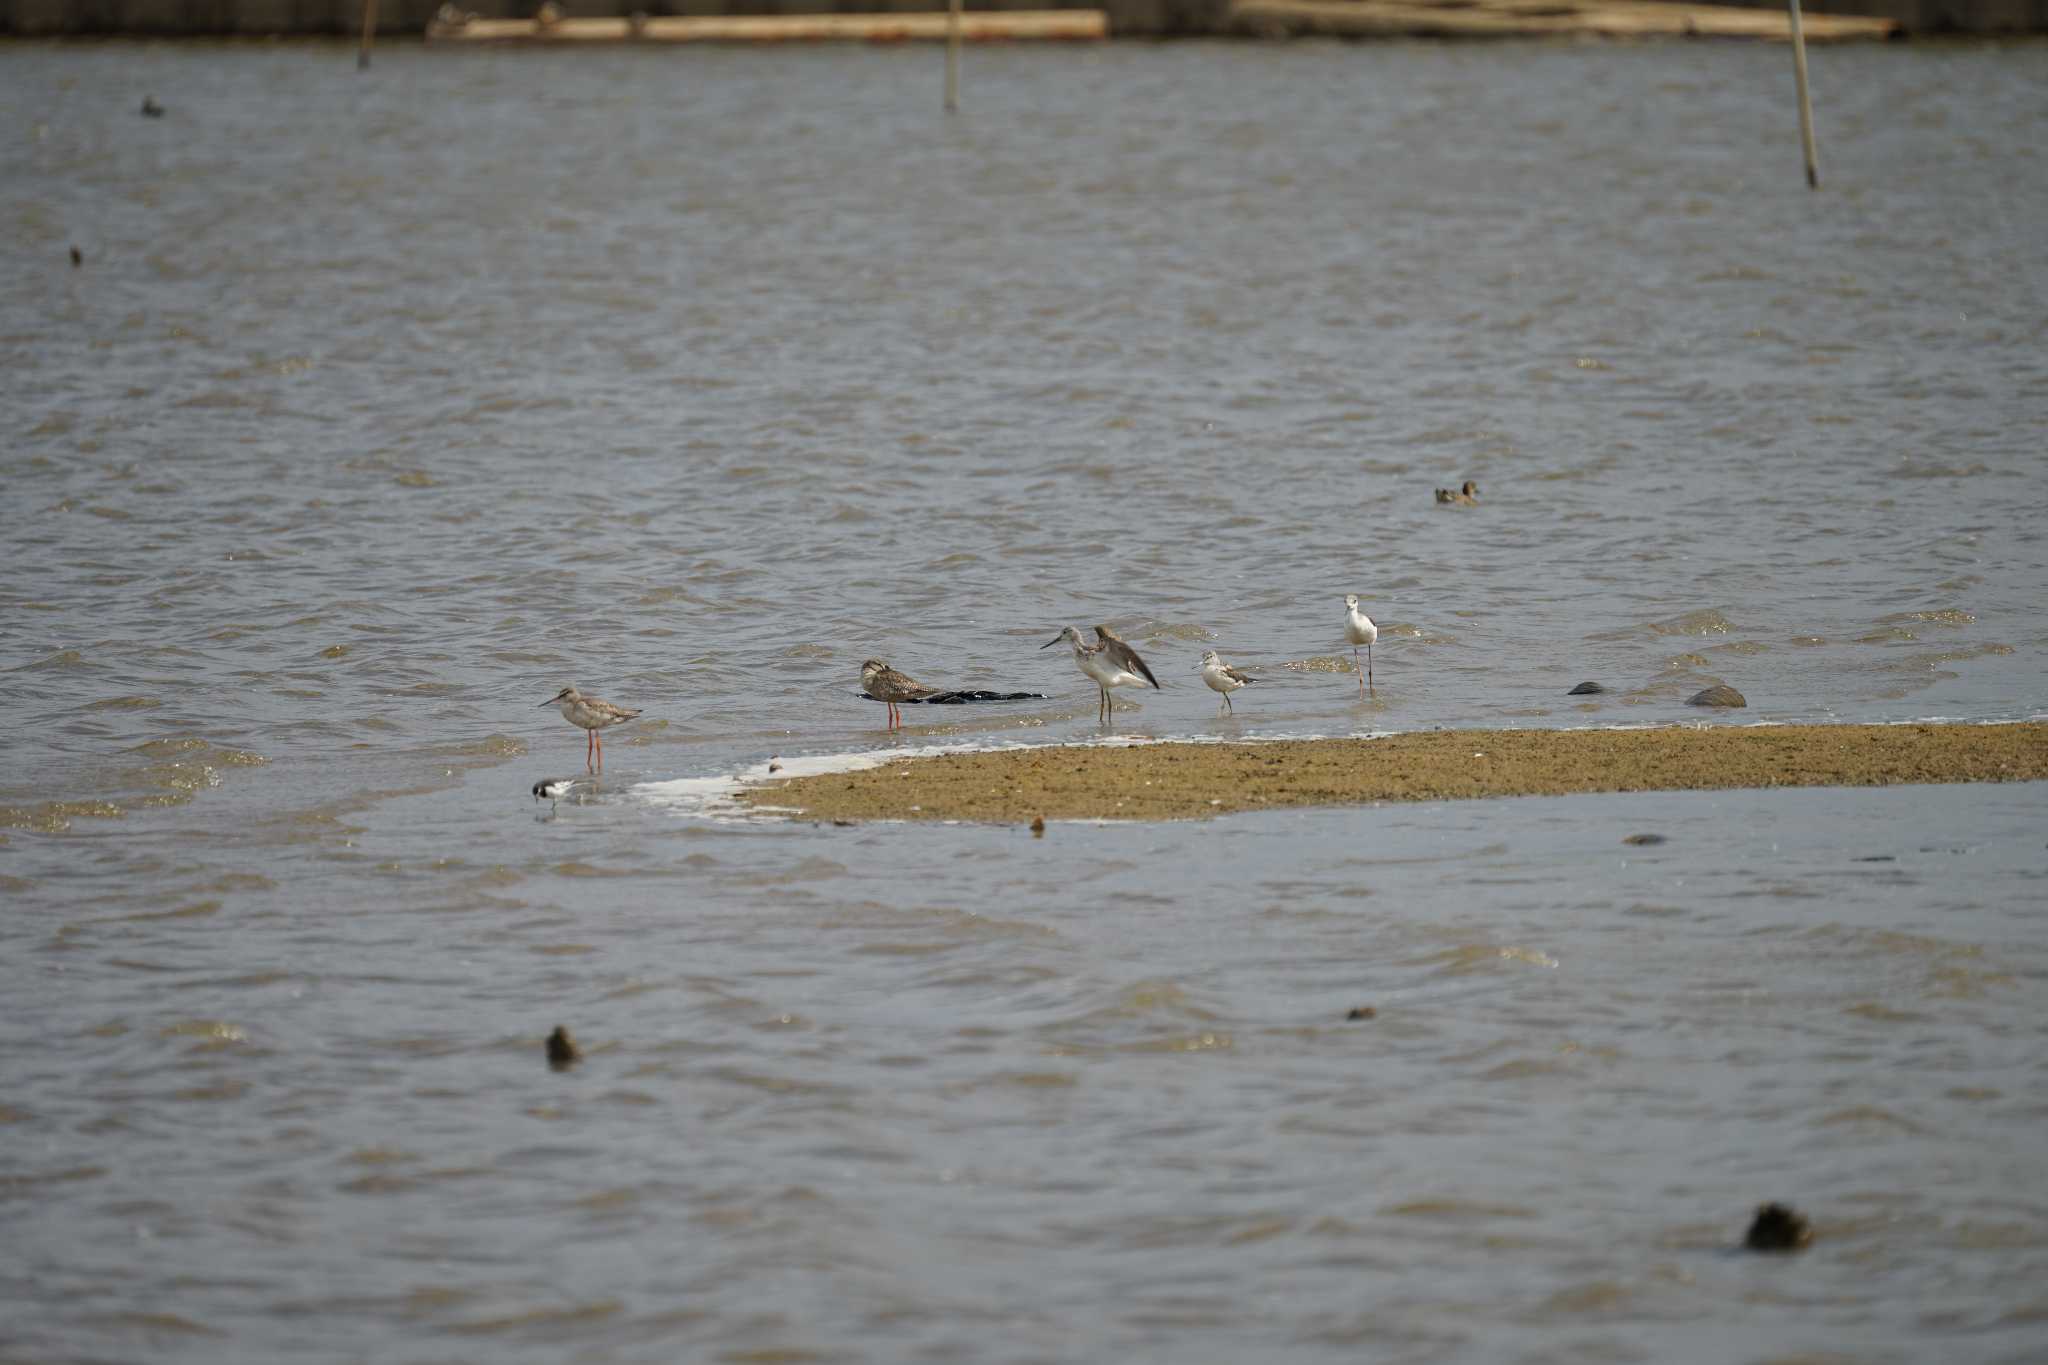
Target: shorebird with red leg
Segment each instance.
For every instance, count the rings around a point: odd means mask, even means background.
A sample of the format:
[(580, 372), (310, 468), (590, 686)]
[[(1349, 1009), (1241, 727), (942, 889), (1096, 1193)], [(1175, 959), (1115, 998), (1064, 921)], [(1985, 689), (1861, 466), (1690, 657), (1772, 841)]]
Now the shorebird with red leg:
[(584, 696), (572, 685), (563, 688), (554, 698), (539, 705), (558, 705), (564, 720), (587, 731), (586, 767), (591, 770), (602, 769), (603, 756), (600, 730), (632, 720), (641, 714), (640, 710), (627, 709), (597, 698)]
[(888, 713), (887, 729), (898, 729), (903, 725), (899, 703), (906, 701), (918, 701), (937, 694), (942, 690), (923, 685), (880, 660), (868, 659), (862, 666), (862, 684), (865, 695), (884, 702)]

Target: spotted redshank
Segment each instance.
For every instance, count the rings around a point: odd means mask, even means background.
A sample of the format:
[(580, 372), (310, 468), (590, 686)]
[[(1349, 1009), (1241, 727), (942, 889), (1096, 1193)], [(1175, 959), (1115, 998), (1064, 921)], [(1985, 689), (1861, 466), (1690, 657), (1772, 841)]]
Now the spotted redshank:
[(563, 688), (555, 697), (539, 705), (558, 705), (564, 720), (587, 731), (586, 768), (597, 769), (602, 768), (603, 754), (599, 730), (630, 721), (642, 713), (638, 710), (627, 709), (597, 698), (584, 696), (572, 685)]

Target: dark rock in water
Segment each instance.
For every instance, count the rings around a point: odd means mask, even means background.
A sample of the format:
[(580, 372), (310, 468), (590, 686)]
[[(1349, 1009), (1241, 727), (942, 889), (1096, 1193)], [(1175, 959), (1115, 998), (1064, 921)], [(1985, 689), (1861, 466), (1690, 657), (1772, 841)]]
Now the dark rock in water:
[(1376, 1008), (1371, 1006), (1359, 1006), (1351, 1009), (1346, 1016), (1347, 1021), (1369, 1020), (1376, 1017)]
[(1567, 695), (1588, 695), (1604, 693), (1608, 690), (1597, 681), (1588, 680), (1582, 682), (1570, 690)]
[(1790, 1252), (1802, 1250), (1812, 1242), (1813, 1234), (1810, 1224), (1804, 1216), (1787, 1206), (1773, 1202), (1760, 1206), (1745, 1236), (1744, 1248), (1759, 1252)]
[(69, 257), (71, 264), (74, 269), (82, 266), (84, 258), (81, 250), (74, 245), (69, 248)]
[(1627, 845), (1646, 846), (1662, 844), (1667, 841), (1664, 835), (1653, 833), (1639, 833), (1625, 837), (1622, 842)]
[(1034, 818), (1029, 827), (1034, 837), (1042, 838), (1045, 833), (1046, 825), (1042, 815)]
[(1735, 708), (1746, 707), (1746, 700), (1743, 695), (1731, 687), (1723, 685), (1717, 685), (1702, 690), (1687, 700), (1687, 705), (1705, 707), (1722, 707)]
[(546, 1039), (546, 1054), (550, 1066), (558, 1070), (566, 1069), (581, 1059), (582, 1052), (566, 1028), (558, 1024)]
[(146, 95), (142, 103), (140, 111), (144, 117), (159, 118), (165, 114), (165, 108), (155, 100), (153, 96)]

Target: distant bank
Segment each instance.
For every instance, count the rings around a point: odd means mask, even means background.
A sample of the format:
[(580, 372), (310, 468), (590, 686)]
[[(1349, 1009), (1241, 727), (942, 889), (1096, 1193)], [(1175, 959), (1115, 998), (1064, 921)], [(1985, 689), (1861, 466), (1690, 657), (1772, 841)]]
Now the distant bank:
[[(1341, 36), (1511, 36), (1515, 31), (1468, 22), (1477, 7), (1468, 0), (1092, 0), (1064, 7), (1058, 0), (968, 0), (969, 11), (1089, 8), (1107, 12), (1111, 36), (1139, 38), (1326, 35)], [(19, 37), (127, 36), (134, 37), (353, 37), (361, 26), (362, 0), (0, 0), (0, 35)], [(1866, 15), (1892, 20), (1907, 35), (2048, 33), (2048, 0), (1804, 0), (1805, 13)], [(557, 1), (567, 18), (734, 16), (943, 11), (943, 0), (646, 0), (642, 3)], [(423, 35), (442, 0), (376, 0), (379, 35), (397, 38)], [(459, 0), (459, 8), (486, 19), (530, 19), (539, 0)]]

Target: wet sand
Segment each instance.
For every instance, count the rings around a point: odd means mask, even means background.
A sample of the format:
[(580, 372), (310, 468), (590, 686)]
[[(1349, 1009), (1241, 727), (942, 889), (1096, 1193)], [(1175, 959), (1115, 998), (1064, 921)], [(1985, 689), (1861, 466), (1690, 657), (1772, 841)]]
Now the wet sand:
[(1994, 725), (1939, 724), (1421, 732), (1379, 738), (1231, 743), (1164, 743), (1123, 746), (1070, 745), (912, 758), (857, 772), (810, 776), (765, 783), (741, 794), (755, 808), (795, 808), (804, 819), (907, 819), (1024, 822), (1036, 819), (1186, 819), (1254, 809), (1577, 793), (2048, 780), (2048, 722)]

